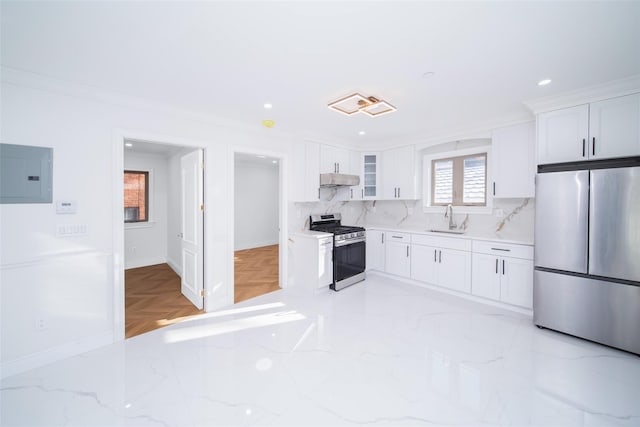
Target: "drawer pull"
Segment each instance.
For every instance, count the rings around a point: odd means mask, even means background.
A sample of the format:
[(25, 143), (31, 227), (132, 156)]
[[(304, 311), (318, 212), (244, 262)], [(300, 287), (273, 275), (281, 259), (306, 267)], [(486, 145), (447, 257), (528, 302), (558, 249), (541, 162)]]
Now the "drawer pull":
[(511, 250), (512, 249), (496, 248), (492, 247), (491, 250), (495, 250), (499, 251), (510, 252)]
[(398, 236), (392, 235), (392, 238), (403, 239), (403, 236)]

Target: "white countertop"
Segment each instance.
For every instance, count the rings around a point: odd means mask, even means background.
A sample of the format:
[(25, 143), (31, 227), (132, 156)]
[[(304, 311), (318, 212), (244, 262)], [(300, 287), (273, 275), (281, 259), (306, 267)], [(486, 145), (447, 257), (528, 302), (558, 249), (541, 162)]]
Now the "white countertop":
[(513, 244), (529, 245), (533, 245), (533, 241), (531, 239), (510, 237), (506, 238), (494, 233), (495, 234), (485, 234), (481, 233), (467, 232), (464, 234), (453, 234), (441, 232), (432, 232), (424, 229), (410, 228), (406, 227), (402, 228), (390, 226), (378, 225), (368, 225), (364, 227), (368, 230), (374, 230), (389, 231), (403, 233), (419, 234), (450, 238), (459, 239), (482, 240)]
[(320, 238), (332, 237), (334, 235), (331, 233), (308, 230), (304, 230), (302, 231), (292, 232), (291, 231), (290, 236), (296, 237), (313, 238), (321, 239)]

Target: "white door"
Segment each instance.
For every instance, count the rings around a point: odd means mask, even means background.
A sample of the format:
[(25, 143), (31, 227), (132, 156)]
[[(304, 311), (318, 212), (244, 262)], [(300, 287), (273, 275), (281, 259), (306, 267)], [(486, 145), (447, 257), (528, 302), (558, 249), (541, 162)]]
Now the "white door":
[(410, 277), (410, 248), (409, 244), (390, 241), (386, 243), (385, 264), (385, 268), (387, 273), (403, 277)]
[(640, 154), (640, 94), (633, 94), (590, 104), (590, 126), (589, 157), (593, 159), (609, 158), (631, 156), (636, 156)]
[(366, 230), (366, 270), (370, 270), (385, 271), (385, 249), (384, 244), (385, 234), (383, 231), (371, 230)]
[(181, 190), (182, 198), (181, 202), (182, 232), (181, 252), (182, 264), (181, 293), (187, 298), (199, 309), (203, 308), (203, 239), (203, 150), (197, 150), (186, 155), (181, 158)]
[(508, 258), (506, 257), (501, 259), (500, 271), (501, 275), (501, 300), (506, 303), (512, 304), (528, 308), (532, 308), (533, 289), (533, 261), (524, 259)]
[(589, 150), (588, 136), (589, 126), (589, 104), (543, 113), (538, 116), (538, 164), (544, 164), (584, 160), (588, 160)]
[(472, 294), (483, 297), (495, 300), (500, 300), (500, 283), (501, 265), (498, 257), (492, 255), (477, 253), (472, 254)]
[(438, 284), (447, 288), (468, 293), (471, 293), (471, 254), (468, 252), (449, 249), (443, 249), (438, 254), (439, 261), (438, 272)]
[(410, 262), (411, 266), (411, 279), (418, 281), (433, 284), (437, 283), (438, 249), (434, 247), (418, 245), (411, 245), (411, 258)]

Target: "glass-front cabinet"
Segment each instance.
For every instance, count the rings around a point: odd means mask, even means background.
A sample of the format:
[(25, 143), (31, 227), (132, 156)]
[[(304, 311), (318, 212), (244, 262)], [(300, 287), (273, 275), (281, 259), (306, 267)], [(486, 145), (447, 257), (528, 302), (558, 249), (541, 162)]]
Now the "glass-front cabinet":
[(363, 153), (363, 172), (362, 176), (363, 180), (363, 199), (377, 199), (381, 196), (379, 183), (380, 177), (380, 153)]

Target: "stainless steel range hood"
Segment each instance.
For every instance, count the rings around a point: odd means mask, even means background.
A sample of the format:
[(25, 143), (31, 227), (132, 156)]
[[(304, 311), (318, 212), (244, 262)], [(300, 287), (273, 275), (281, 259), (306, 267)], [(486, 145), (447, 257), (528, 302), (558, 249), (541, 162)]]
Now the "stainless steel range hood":
[(323, 187), (353, 186), (359, 185), (360, 181), (360, 177), (356, 175), (341, 174), (331, 173), (326, 173), (324, 174), (320, 174), (320, 186)]

